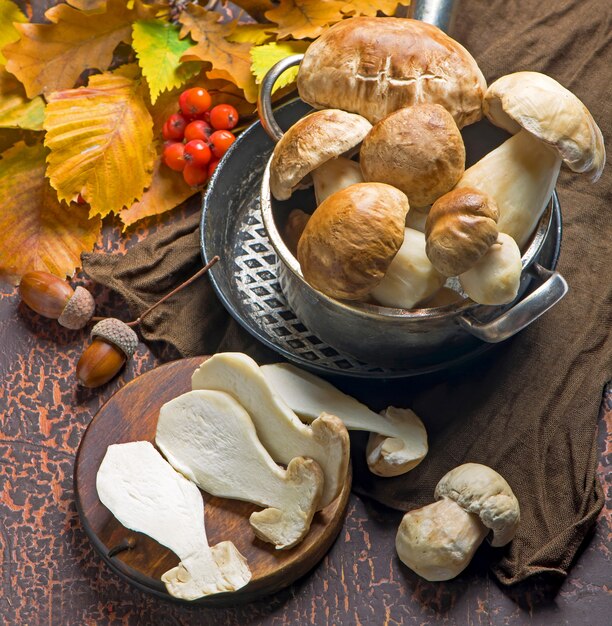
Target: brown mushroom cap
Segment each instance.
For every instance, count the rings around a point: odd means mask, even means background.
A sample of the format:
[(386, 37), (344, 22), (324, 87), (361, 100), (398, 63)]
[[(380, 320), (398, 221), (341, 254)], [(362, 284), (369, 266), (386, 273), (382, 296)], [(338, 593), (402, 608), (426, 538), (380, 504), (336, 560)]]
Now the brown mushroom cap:
[(301, 98), (317, 109), (332, 107), (359, 113), (374, 123), (400, 108), (421, 103), (439, 103), (449, 111), (460, 128), (482, 118), (482, 99), (486, 90), (486, 82), (476, 62), (466, 49), (435, 26), (416, 20), (401, 18), (354, 17), (335, 24), (310, 45), (301, 63), (297, 79), (297, 86)]
[(537, 72), (522, 71), (501, 77), (492, 84), (487, 91), (483, 105), (485, 113), (492, 123), (514, 134), (523, 128), (555, 149), (566, 164), (575, 172), (591, 174), (593, 182), (600, 177), (605, 163), (605, 149), (602, 133), (585, 105), (572, 93), (551, 77)]
[(299, 241), (297, 257), (305, 280), (312, 286), (331, 297), (354, 300), (363, 299), (380, 282), (403, 242), (405, 218), (409, 208), (408, 200), (402, 192), (389, 185), (378, 183), (359, 183), (348, 187), (331, 195), (318, 207), (308, 222)]
[(427, 217), (425, 232), (427, 241), (426, 246), (427, 255), (436, 269), (446, 276), (457, 276), (471, 268), (497, 240), (498, 234), (497, 221), (500, 215), (497, 206), (490, 196), (473, 188), (466, 187), (453, 190), (436, 200)]
[(422, 207), (430, 204), (454, 187), (463, 174), (465, 167), (465, 147), (460, 132), (451, 115), (440, 105), (423, 104), (401, 109), (389, 115), (374, 126), (363, 142), (360, 153), (360, 163), (365, 180), (392, 184), (408, 196), (411, 206)]
[(305, 177), (319, 166), (331, 159), (337, 157), (358, 146), (371, 129), (371, 125), (364, 117), (336, 109), (328, 109), (312, 113), (300, 119), (287, 131), (276, 145), (273, 154), (270, 167), (270, 188), (273, 196), (279, 200), (286, 200)]

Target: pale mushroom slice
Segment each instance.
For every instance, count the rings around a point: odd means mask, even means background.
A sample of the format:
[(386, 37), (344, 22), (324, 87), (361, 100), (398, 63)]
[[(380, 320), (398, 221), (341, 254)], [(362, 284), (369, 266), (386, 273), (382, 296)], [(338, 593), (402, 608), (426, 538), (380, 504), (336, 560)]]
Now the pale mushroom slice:
[[(270, 165), (270, 190), (276, 200), (287, 200), (309, 174), (312, 175), (316, 187), (320, 189), (329, 182), (334, 182), (326, 176), (326, 168), (318, 170), (325, 163), (355, 149), (371, 129), (371, 124), (363, 117), (337, 109), (328, 109), (314, 112), (298, 120), (282, 137), (275, 147)], [(334, 170), (329, 171), (330, 176), (336, 177), (349, 167), (348, 176), (354, 175), (354, 167), (346, 165), (346, 161), (339, 161)]]
[(275, 463), (259, 440), (249, 414), (234, 398), (225, 392), (206, 390), (198, 390), (186, 393), (164, 404), (160, 411), (156, 435), (156, 443), (171, 465), (205, 491), (215, 496), (252, 502), (266, 508), (262, 511), (251, 513), (250, 522), (258, 538), (274, 544), (277, 549), (288, 549), (300, 542), (307, 534), (323, 490), (323, 472), (315, 461), (301, 457), (291, 458), (286, 471)]
[(348, 478), (348, 469), (350, 444), (347, 430), (340, 419), (332, 415), (324, 414), (314, 420), (310, 426), (304, 424), (267, 382), (256, 362), (247, 355), (240, 353), (219, 353), (206, 360), (192, 375), (192, 388), (223, 391), (231, 395), (246, 409), (252, 420), (260, 441), (275, 461), (286, 464), (296, 457), (301, 456), (310, 458), (317, 462), (323, 471), (324, 477), (323, 493), (317, 509), (323, 509), (339, 495)]
[(324, 412), (329, 412), (338, 416), (349, 430), (367, 431), (371, 433), (366, 453), (368, 466), (373, 473), (382, 476), (396, 476), (407, 472), (417, 466), (428, 452), (427, 435), (424, 424), (412, 410), (389, 407), (380, 414), (371, 411), (367, 406), (339, 390), (327, 381), (287, 363), (280, 363), (261, 366), (261, 370), (269, 385), (277, 391), (290, 408), (304, 420), (310, 422)]
[(100, 500), (126, 528), (146, 534), (175, 553), (181, 560), (180, 564), (163, 575), (162, 580), (171, 596), (187, 600), (194, 600), (206, 595), (237, 590), (249, 582), (251, 574), (246, 560), (231, 542), (225, 541), (212, 547), (208, 545), (205, 528), (203, 498), (197, 487), (169, 465), (148, 441), (138, 441), (109, 446), (97, 474), (96, 487)]
[(488, 467), (480, 464), (468, 463), (449, 471), (439, 482), (435, 491), (436, 502), (404, 514), (396, 538), (396, 549), (400, 560), (416, 573), (429, 581), (444, 581), (455, 577), (467, 567), (476, 550), (488, 534), (492, 531), (491, 545), (496, 547), (506, 545), (514, 538), (520, 519), (519, 504), (510, 487), (500, 474)]

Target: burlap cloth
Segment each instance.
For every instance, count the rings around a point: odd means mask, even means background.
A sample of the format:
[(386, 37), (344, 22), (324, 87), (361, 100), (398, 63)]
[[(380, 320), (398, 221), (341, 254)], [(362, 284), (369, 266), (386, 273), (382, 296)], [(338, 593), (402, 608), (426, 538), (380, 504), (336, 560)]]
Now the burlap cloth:
[[(507, 548), (498, 551), (493, 570), (500, 582), (512, 584), (539, 572), (565, 574), (603, 504), (603, 493), (596, 477), (597, 456), (595, 431), (602, 390), (612, 375), (612, 340), (610, 334), (612, 303), (612, 203), (610, 166), (601, 179), (595, 186), (577, 175), (563, 172), (558, 187), (565, 227), (559, 268), (570, 284), (570, 293), (544, 317), (486, 357), (457, 371), (390, 384), (355, 385), (357, 395), (368, 397), (375, 410), (391, 403), (411, 407), (423, 418), (429, 433), (430, 453), (416, 469), (404, 476), (388, 479), (374, 478), (364, 465), (359, 436), (353, 451), (356, 489), (390, 506), (406, 509), (431, 502), (435, 485), (442, 475), (455, 466), (468, 461), (484, 463), (498, 470), (509, 482), (520, 501), (522, 521), (515, 539)], [(453, 35), (472, 52), (489, 81), (509, 72), (528, 69), (548, 73), (577, 94), (586, 104), (601, 127), (609, 147), (612, 128), (612, 3), (605, 0), (513, 0), (462, 0)], [(123, 294), (134, 316), (201, 267), (197, 210), (192, 216), (153, 235), (123, 256), (85, 255), (84, 268), (91, 278)], [(183, 291), (145, 321), (141, 330), (145, 341), (170, 343), (179, 355), (188, 356), (239, 349), (268, 362), (271, 355), (233, 321), (216, 298), (206, 277)]]

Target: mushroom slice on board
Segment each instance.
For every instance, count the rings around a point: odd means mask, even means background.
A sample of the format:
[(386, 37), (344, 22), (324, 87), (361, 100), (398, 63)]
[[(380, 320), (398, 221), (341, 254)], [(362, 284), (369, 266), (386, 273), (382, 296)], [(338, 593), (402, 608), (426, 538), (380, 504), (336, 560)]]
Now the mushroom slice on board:
[(380, 414), (373, 412), (365, 405), (341, 391), (323, 379), (287, 363), (279, 363), (261, 366), (261, 371), (268, 382), (281, 396), (288, 405), (304, 420), (310, 422), (326, 411), (338, 416), (349, 430), (358, 430), (371, 432), (367, 450), (367, 463), (372, 472), (380, 476), (395, 476), (408, 472), (419, 464), (428, 452), (427, 435), (424, 425), (415, 413), (409, 409), (388, 408)]
[(287, 130), (275, 147), (270, 165), (270, 189), (276, 200), (287, 200), (307, 176), (311, 174), (319, 194), (324, 186), (334, 183), (332, 179), (337, 177), (341, 170), (352, 180), (356, 176), (354, 166), (348, 164), (348, 159), (336, 163), (333, 169), (322, 167), (327, 162), (351, 151), (360, 145), (363, 139), (371, 129), (371, 124), (361, 116), (336, 109), (328, 109), (312, 113), (302, 118)]
[(439, 482), (435, 491), (436, 502), (404, 514), (396, 538), (396, 550), (401, 561), (420, 576), (430, 581), (444, 581), (455, 577), (468, 565), (476, 550), (488, 534), (492, 531), (491, 545), (497, 547), (505, 545), (514, 538), (520, 519), (519, 504), (511, 488), (501, 475), (489, 467), (480, 464), (468, 463), (449, 471)]
[(517, 72), (500, 78), (490, 86), (485, 97), (484, 111), (492, 123), (516, 134), (464, 172), (457, 187), (469, 186), (489, 194), (496, 202), (500, 215), (498, 223), (499, 230), (511, 236), (522, 250), (529, 240), (552, 195), (562, 162), (566, 163), (573, 171), (590, 174), (594, 182), (601, 175), (605, 162), (605, 150), (601, 131), (584, 105), (577, 97), (552, 78), (536, 72)]
[(302, 540), (308, 531), (323, 490), (323, 472), (314, 460), (299, 457), (291, 459), (286, 470), (276, 464), (259, 441), (250, 416), (234, 398), (225, 392), (205, 390), (198, 390), (186, 393), (166, 403), (161, 407), (156, 434), (156, 443), (171, 465), (205, 491), (215, 496), (252, 502), (266, 508), (262, 511), (250, 514), (250, 522), (259, 538), (274, 544), (278, 550), (291, 548)]
[(212, 547), (208, 545), (204, 523), (204, 507), (201, 493), (195, 485), (171, 467), (148, 441), (110, 445), (97, 473), (96, 484), (99, 499), (126, 528), (146, 534), (175, 553), (181, 560), (178, 566), (165, 573), (162, 578), (170, 595), (186, 600), (194, 600), (206, 595), (237, 590), (249, 582), (251, 575), (246, 559), (238, 551), (232, 542), (224, 541)]
[(323, 471), (324, 477), (323, 493), (317, 510), (323, 509), (338, 496), (347, 480), (350, 442), (346, 428), (339, 418), (328, 414), (321, 415), (309, 426), (302, 423), (297, 416), (267, 382), (256, 362), (247, 355), (240, 353), (217, 353), (203, 363), (192, 375), (192, 388), (223, 391), (234, 397), (246, 410), (253, 422), (259, 439), (274, 461), (287, 464), (296, 457), (302, 456), (315, 460)]

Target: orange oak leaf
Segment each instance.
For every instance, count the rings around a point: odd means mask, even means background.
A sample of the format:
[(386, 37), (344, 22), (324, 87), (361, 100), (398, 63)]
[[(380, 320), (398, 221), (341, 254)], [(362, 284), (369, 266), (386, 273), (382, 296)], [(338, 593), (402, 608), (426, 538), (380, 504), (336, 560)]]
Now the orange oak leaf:
[(153, 143), (153, 121), (142, 97), (142, 89), (139, 82), (120, 75), (106, 73), (91, 76), (87, 87), (56, 92), (50, 95), (45, 114), (44, 127), (46, 131), (45, 144), (49, 149), (47, 174), (60, 199), (68, 201), (75, 200), (79, 193), (90, 205), (90, 216), (99, 214), (103, 217), (112, 212), (118, 212), (140, 198), (145, 188), (150, 184), (155, 154)]
[(27, 271), (44, 270), (61, 277), (70, 276), (80, 263), (80, 254), (93, 248), (101, 228), (101, 220), (97, 218), (89, 219), (86, 207), (75, 204), (68, 206), (59, 202), (55, 193), (44, 176), (46, 150), (41, 143), (31, 146), (19, 142), (0, 156), (0, 195), (3, 199), (3, 206), (0, 212), (0, 277), (15, 282)]
[(272, 22), (278, 24), (276, 31), (279, 39), (290, 37), (295, 39), (316, 38), (330, 25), (343, 19), (342, 8), (348, 3), (338, 0), (281, 0), (280, 5), (276, 8), (265, 13), (265, 17)]
[(276, 7), (275, 3), (271, 0), (232, 0), (232, 3), (245, 10), (253, 18), (258, 21), (263, 21), (265, 12)]
[(397, 9), (398, 5), (406, 6), (410, 5), (410, 0), (351, 0), (345, 3), (341, 10), (345, 15), (372, 16), (376, 16), (378, 11), (389, 16), (393, 15)]
[(151, 184), (140, 200), (127, 209), (122, 210), (119, 216), (124, 224), (124, 230), (131, 225), (141, 219), (160, 214), (173, 209), (198, 191), (187, 185), (184, 181), (180, 172), (173, 171), (163, 164), (160, 158), (156, 161)]
[(250, 55), (251, 44), (231, 42), (226, 37), (231, 36), (236, 27), (236, 22), (223, 23), (219, 22), (220, 15), (213, 11), (208, 11), (195, 5), (189, 5), (186, 11), (181, 13), (180, 20), (182, 27), (180, 36), (185, 37), (188, 33), (198, 43), (186, 51), (181, 58), (182, 62), (197, 60), (211, 63), (214, 70), (224, 72), (223, 76), (229, 78), (244, 91), (246, 99), (251, 102), (255, 102), (257, 98), (257, 87), (250, 69), (251, 62)]
[(140, 17), (151, 17), (155, 9), (142, 4), (137, 0), (133, 8), (124, 0), (108, 0), (106, 12), (102, 15), (98, 13), (83, 12), (64, 4), (53, 7), (44, 14), (52, 24), (19, 24), (15, 25), (21, 36), (20, 40), (7, 46), (2, 50), (7, 59), (7, 70), (16, 75), (25, 87), (28, 97), (32, 98), (41, 93), (48, 94), (52, 92), (73, 87), (83, 70), (90, 68), (106, 70), (111, 62), (114, 49), (121, 42), (130, 43), (132, 34), (132, 22)]

